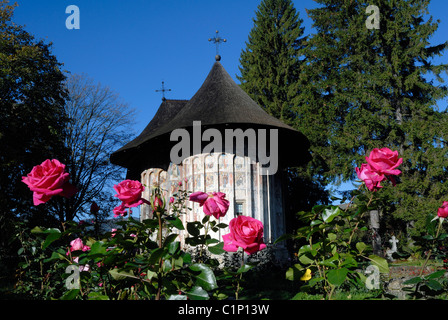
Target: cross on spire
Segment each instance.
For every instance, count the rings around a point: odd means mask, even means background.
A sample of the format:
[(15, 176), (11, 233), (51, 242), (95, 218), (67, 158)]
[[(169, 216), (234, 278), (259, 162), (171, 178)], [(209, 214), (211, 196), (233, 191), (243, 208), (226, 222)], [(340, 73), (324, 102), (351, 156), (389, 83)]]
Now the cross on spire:
[(216, 46), (216, 55), (215, 57), (216, 61), (220, 61), (221, 57), (219, 54), (219, 46), (221, 42), (225, 42), (228, 40), (223, 38), (222, 38), (218, 36), (219, 31), (217, 30), (216, 29), (216, 34), (214, 38), (209, 38), (208, 41), (213, 42)]
[(165, 89), (164, 82), (163, 80), (162, 83), (162, 88), (158, 90), (154, 90), (157, 92), (162, 92), (162, 100), (164, 101), (166, 100), (165, 96), (165, 92), (167, 91), (171, 91), (171, 89)]

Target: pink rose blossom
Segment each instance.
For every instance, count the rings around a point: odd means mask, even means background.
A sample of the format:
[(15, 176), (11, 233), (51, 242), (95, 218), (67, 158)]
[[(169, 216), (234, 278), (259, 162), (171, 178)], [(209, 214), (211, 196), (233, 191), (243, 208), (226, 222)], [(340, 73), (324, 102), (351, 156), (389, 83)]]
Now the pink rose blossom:
[(39, 165), (35, 166), (27, 176), (22, 178), (22, 182), (28, 185), (29, 189), (33, 192), (33, 202), (35, 206), (49, 201), (51, 197), (56, 195), (63, 196), (68, 198), (74, 195), (79, 190), (69, 183), (69, 173), (65, 173), (65, 165), (55, 159), (51, 160), (47, 159)]
[(441, 207), (438, 209), (437, 214), (438, 217), (443, 219), (448, 217), (448, 201), (444, 201)]
[(144, 190), (144, 186), (138, 181), (134, 180), (125, 180), (114, 186), (113, 187), (117, 193), (115, 196), (121, 200), (125, 207), (136, 207), (140, 205), (144, 202), (141, 197)]
[(402, 172), (396, 168), (403, 162), (403, 158), (398, 158), (398, 151), (393, 151), (388, 148), (381, 148), (383, 149), (374, 148), (366, 159), (366, 160), (372, 169), (380, 174), (389, 175), (398, 175)]
[(205, 200), (203, 207), (203, 212), (207, 215), (211, 216), (212, 215), (217, 219), (226, 215), (227, 212), (229, 207), (229, 201), (225, 198), (226, 194), (221, 192), (212, 192), (214, 193), (209, 193), (209, 197)]
[(115, 218), (119, 216), (123, 216), (123, 218), (127, 214), (125, 205), (123, 203), (113, 209), (114, 216)]
[(363, 180), (366, 185), (367, 188), (371, 191), (376, 191), (380, 188), (383, 188), (381, 187), (380, 182), (384, 180), (385, 176), (384, 175), (372, 170), (370, 166), (369, 165), (365, 163), (361, 165), (361, 168), (356, 167), (356, 172), (359, 178), (359, 179)]
[(163, 210), (165, 206), (164, 202), (162, 198), (158, 196), (155, 196), (153, 203), (153, 207), (154, 211), (159, 212), (163, 211)]
[(200, 206), (202, 206), (209, 195), (207, 193), (199, 191), (196, 192), (192, 193), (191, 193), (189, 197), (189, 200), (195, 202), (199, 203)]
[(232, 252), (236, 252), (240, 246), (247, 254), (252, 254), (266, 248), (266, 244), (264, 244), (263, 237), (263, 226), (262, 222), (258, 220), (251, 217), (245, 216), (240, 215), (230, 221), (229, 226), (230, 233), (223, 236), (224, 244), (223, 250)]
[[(67, 251), (67, 255), (69, 255), (70, 252), (77, 251), (83, 251), (83, 252), (87, 251), (91, 249), (89, 246), (83, 244), (83, 242), (80, 238), (76, 238), (70, 242), (70, 248), (68, 253)], [(74, 261), (77, 262), (77, 260)]]
[(213, 192), (207, 193), (198, 191), (191, 194), (189, 198), (191, 201), (199, 203), (200, 206), (203, 207), (203, 211), (206, 215), (213, 216), (217, 219), (224, 216), (227, 212), (229, 207), (229, 201), (225, 198), (226, 194), (221, 192)]

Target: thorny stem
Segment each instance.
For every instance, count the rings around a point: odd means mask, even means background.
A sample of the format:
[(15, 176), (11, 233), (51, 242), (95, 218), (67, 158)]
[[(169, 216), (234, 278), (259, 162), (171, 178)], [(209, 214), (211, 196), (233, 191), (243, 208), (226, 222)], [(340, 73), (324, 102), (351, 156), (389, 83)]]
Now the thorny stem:
[[(160, 300), (162, 285), (162, 258), (160, 258), (159, 263), (158, 283), (157, 293), (156, 296), (156, 300)], [(159, 248), (162, 248), (162, 224), (161, 213), (157, 211), (156, 213), (158, 218), (159, 226), (158, 239), (159, 237)]]
[[(428, 253), (426, 258), (424, 264), (423, 264), (419, 274), (419, 277), (423, 277), (422, 276), (429, 260), (432, 253), (432, 248), (431, 248)], [(433, 240), (434, 244), (437, 240), (440, 230), (441, 230), (442, 220), (439, 220), (439, 224), (436, 232), (435, 239)], [(415, 292), (417, 293), (421, 283), (419, 281), (415, 287)], [(417, 296), (414, 296), (414, 300), (416, 297)]]
[[(348, 244), (349, 246), (351, 242), (355, 232), (358, 228), (359, 223), (361, 222), (364, 215), (366, 211), (364, 211), (359, 218), (359, 219), (355, 225), (349, 238)], [(368, 208), (371, 203), (373, 200), (373, 192), (366, 206)]]
[[(431, 248), (428, 253), (424, 263), (420, 271), (419, 277), (420, 275), (420, 278), (423, 274), (430, 257), (432, 253), (432, 248)], [(442, 221), (443, 220), (439, 220), (439, 224), (436, 232), (435, 239), (433, 240), (434, 242), (437, 241), (438, 236), (441, 229)]]
[[(240, 287), (240, 283), (242, 279), (242, 276), (243, 272), (241, 272), (239, 276), (239, 279), (237, 281), (237, 288), (235, 293), (235, 297), (237, 301), (238, 300)], [(243, 267), (245, 263), (244, 262), (244, 252), (242, 249), (242, 262), (241, 267)]]

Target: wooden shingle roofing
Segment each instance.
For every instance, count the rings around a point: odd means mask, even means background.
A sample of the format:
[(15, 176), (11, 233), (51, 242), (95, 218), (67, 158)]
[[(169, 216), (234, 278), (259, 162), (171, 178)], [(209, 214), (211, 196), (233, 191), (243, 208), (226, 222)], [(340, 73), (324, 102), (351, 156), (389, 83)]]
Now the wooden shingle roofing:
[(283, 158), (299, 157), (303, 160), (293, 161), (283, 161), (284, 165), (288, 164), (301, 163), (309, 156), (308, 151), (309, 145), (308, 141), (304, 135), (266, 112), (237, 85), (223, 67), (220, 62), (216, 61), (204, 82), (198, 91), (190, 100), (164, 100), (160, 106), (155, 116), (139, 136), (112, 154), (111, 159), (112, 163), (128, 168), (128, 176), (138, 177), (142, 171), (149, 168), (168, 168), (170, 160), (169, 150), (174, 143), (169, 141), (169, 137), (172, 131), (179, 128), (191, 129), (194, 121), (201, 121), (201, 126), (204, 130), (211, 127), (220, 129), (227, 128), (270, 128), (279, 129), (279, 149), (286, 148), (300, 149), (299, 154), (293, 151), (281, 152)]

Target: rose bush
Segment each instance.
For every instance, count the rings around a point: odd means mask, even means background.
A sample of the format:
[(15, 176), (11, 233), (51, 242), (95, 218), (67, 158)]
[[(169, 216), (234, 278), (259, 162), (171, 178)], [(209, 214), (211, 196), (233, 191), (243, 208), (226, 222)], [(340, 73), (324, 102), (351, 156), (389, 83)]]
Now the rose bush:
[[(98, 238), (89, 228), (91, 224), (86, 222), (79, 223), (67, 222), (63, 224), (62, 230), (55, 228), (44, 229), (34, 228), (32, 234), (42, 238), (41, 244), (40, 279), (48, 284), (54, 280), (45, 275), (43, 265), (48, 264), (54, 268), (56, 279), (59, 269), (59, 279), (50, 296), (54, 298), (69, 299), (208, 299), (213, 295), (220, 298), (228, 297), (231, 292), (222, 289), (218, 290), (217, 279), (212, 268), (218, 265), (217, 259), (211, 256), (225, 253), (224, 243), (210, 236), (210, 230), (216, 232), (228, 226), (218, 220), (227, 214), (229, 203), (222, 192), (197, 192), (188, 196), (187, 190), (181, 190), (166, 202), (159, 187), (154, 187), (151, 191), (150, 199), (141, 198), (145, 187), (139, 181), (125, 180), (114, 186), (116, 197), (122, 202), (113, 211), (115, 217), (127, 215), (126, 210), (144, 204), (151, 205), (154, 214), (148, 219), (139, 222), (130, 217), (116, 222), (118, 226)], [(262, 223), (251, 221), (240, 227), (242, 234), (239, 239), (234, 231), (238, 245), (251, 253), (266, 247), (262, 241)], [(186, 203), (188, 199), (199, 202), (205, 215), (201, 221), (188, 221), (185, 227), (180, 218), (189, 209)], [(56, 173), (60, 173), (60, 186), (67, 182), (68, 175), (63, 171), (64, 165), (54, 161), (58, 169), (51, 172), (52, 181), (56, 181)], [(180, 231), (185, 231), (185, 242), (190, 247), (189, 251), (183, 250), (179, 236)], [(239, 284), (243, 273), (250, 269), (247, 265), (237, 272)], [(221, 281), (233, 283), (235, 277), (221, 276)], [(79, 272), (78, 283), (66, 271)], [(96, 203), (91, 205), (91, 212), (95, 213), (100, 209)], [(50, 256), (43, 256), (48, 250), (52, 250)], [(27, 269), (30, 264), (23, 264)], [(242, 289), (238, 288), (236, 296)], [(42, 290), (48, 287), (41, 285)], [(225, 285), (222, 288), (233, 288)], [(78, 267), (66, 269), (74, 265)], [(53, 182), (52, 186), (59, 185)]]
[[(382, 273), (388, 273), (388, 263), (383, 257), (367, 253), (372, 249), (361, 240), (363, 233), (367, 232), (367, 227), (363, 226), (365, 214), (374, 209), (374, 194), (381, 189), (383, 181), (390, 180), (394, 186), (396, 182), (394, 177), (402, 172), (396, 168), (404, 161), (398, 157), (398, 152), (385, 148), (374, 148), (366, 158), (367, 163), (363, 163), (360, 167), (355, 168), (358, 177), (362, 182), (352, 199), (343, 210), (338, 206), (330, 205), (319, 205), (312, 208), (311, 212), (300, 212), (300, 218), (304, 225), (298, 229), (297, 234), (292, 237), (304, 241), (300, 247), (297, 254), (298, 263), (287, 270), (286, 278), (293, 281), (307, 281), (301, 286), (302, 291), (316, 290), (317, 294), (323, 293), (327, 299), (331, 299), (336, 289), (350, 283), (356, 287), (365, 288), (365, 276), (359, 272), (360, 267), (370, 263), (377, 266)], [(360, 189), (364, 185), (367, 190), (364, 194)]]

